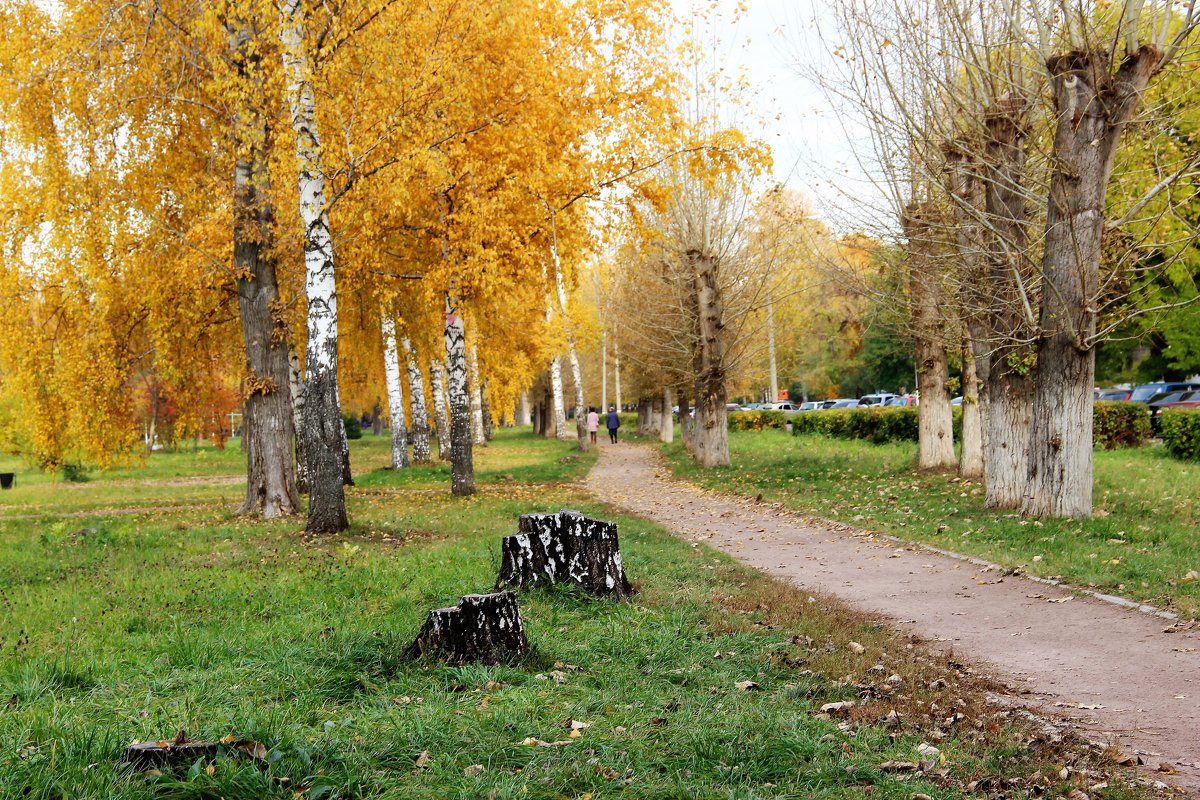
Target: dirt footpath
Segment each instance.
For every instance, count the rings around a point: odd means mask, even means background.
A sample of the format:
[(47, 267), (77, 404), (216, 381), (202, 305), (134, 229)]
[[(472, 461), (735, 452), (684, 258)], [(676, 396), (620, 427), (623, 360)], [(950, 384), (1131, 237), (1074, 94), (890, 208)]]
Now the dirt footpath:
[(1092, 740), (1108, 740), (1126, 754), (1137, 754), (1152, 768), (1174, 769), (1178, 774), (1157, 776), (1200, 795), (1200, 630), (1164, 633), (1171, 621), (1124, 608), (923, 549), (906, 546), (844, 526), (809, 519), (771, 505), (703, 490), (672, 478), (656, 452), (644, 446), (600, 446), (600, 460), (588, 477), (588, 486), (600, 499), (663, 525), (685, 540), (703, 541), (767, 573), (798, 585), (836, 595), (856, 606), (889, 617), (898, 628), (944, 643), (962, 655), (993, 666), (996, 676), (1027, 695), (1025, 699), (1056, 714), (1073, 716)]

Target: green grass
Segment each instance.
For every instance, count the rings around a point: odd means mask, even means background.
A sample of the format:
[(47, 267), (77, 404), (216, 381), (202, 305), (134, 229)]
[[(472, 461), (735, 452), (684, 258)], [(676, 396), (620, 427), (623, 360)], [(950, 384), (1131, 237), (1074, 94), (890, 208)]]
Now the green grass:
[(706, 486), (771, 499), (803, 512), (986, 559), (1029, 572), (1170, 609), (1189, 619), (1200, 617), (1200, 581), (1187, 580), (1187, 572), (1200, 569), (1200, 467), (1172, 459), (1160, 447), (1095, 452), (1095, 517), (1077, 520), (1025, 520), (1017, 514), (987, 511), (983, 485), (945, 474), (921, 474), (914, 469), (915, 443), (881, 445), (811, 436), (793, 437), (779, 431), (730, 432), (732, 467), (700, 471), (678, 443), (666, 448), (676, 473)]
[[(1099, 781), (1112, 763), (1084, 747), (1047, 745), (1019, 717), (980, 699), (989, 685), (958, 664), (829, 601), (785, 588), (713, 551), (676, 540), (649, 523), (600, 508), (576, 483), (596, 457), (576, 454), (570, 445), (503, 430), (491, 445), (476, 452), (481, 492), (463, 500), (448, 496), (445, 466), (386, 471), (386, 440), (366, 438), (351, 444), (359, 484), (348, 492), (353, 528), (340, 537), (306, 537), (299, 518), (267, 522), (231, 516), (231, 504), (30, 522), (10, 507), (0, 521), (0, 796), (39, 798), (468, 798), (873, 797), (961, 797), (972, 779), (1056, 776), (1062, 764), (1074, 767), (1071, 779), (1040, 778), (1052, 797)], [(500, 536), (514, 531), (518, 514), (566, 507), (618, 520), (627, 570), (641, 591), (631, 603), (598, 601), (557, 589), (521, 595), (522, 611), (535, 652), (510, 666), (453, 668), (398, 658), (429, 610), (493, 585)], [(197, 738), (244, 737), (264, 743), (267, 758), (223, 757), (162, 775), (132, 774), (115, 763), (130, 741), (171, 738), (181, 727)], [(128, 508), (133, 481), (179, 469), (193, 476), (219, 458), (235, 473), (241, 463), (225, 453), (192, 465), (185, 456), (151, 457), (143, 472), (92, 476), (114, 510)], [(913, 761), (921, 741), (936, 742), (948, 760), (917, 777), (879, 770), (886, 760)], [(163, 482), (142, 485), (136, 501), (165, 506), (180, 487)], [(49, 508), (62, 486), (30, 480), (28, 505)], [(844, 720), (816, 713), (823, 702), (860, 700)], [(1117, 773), (1100, 797), (1142, 797)], [(570, 719), (591, 723), (578, 739), (569, 738)], [(571, 743), (560, 747), (525, 746), (528, 737)], [(900, 716), (893, 726), (877, 722), (894, 709)]]

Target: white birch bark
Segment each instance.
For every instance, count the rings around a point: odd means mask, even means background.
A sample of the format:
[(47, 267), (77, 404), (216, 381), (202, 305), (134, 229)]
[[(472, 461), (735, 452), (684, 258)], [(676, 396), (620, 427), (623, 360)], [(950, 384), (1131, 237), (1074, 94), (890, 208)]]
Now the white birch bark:
[(452, 475), (451, 492), (458, 497), (476, 493), (473, 466), (470, 397), (464, 326), (456, 291), (452, 289), (445, 296), (445, 318), (444, 337), (448, 374), (448, 396), (450, 416), (450, 434)]
[[(571, 368), (574, 387), (576, 432), (579, 448), (586, 451), (588, 447), (588, 434), (586, 428), (586, 416), (584, 406), (584, 394), (581, 368), (568, 308), (564, 277), (555, 233), (552, 238), (551, 249), (555, 288), (568, 348), (568, 362)], [(552, 217), (552, 230), (554, 230)]]
[(345, 438), (338, 401), (337, 378), (337, 301), (332, 240), (329, 224), (309, 55), (304, 40), (304, 17), (300, 0), (284, 0), (281, 10), (282, 61), (287, 79), (287, 92), (292, 126), (296, 135), (296, 160), (299, 189), (299, 208), (303, 225), (308, 327), (306, 356), (305, 421), (303, 428), (310, 440), (308, 448), (310, 493), (308, 532), (338, 532), (348, 527), (342, 478)]
[(469, 348), (467, 354), (468, 378), (470, 390), (472, 440), (474, 444), (481, 445), (486, 443), (486, 436), (483, 418), (483, 403), (476, 344), (473, 342)]
[(406, 358), (410, 392), (409, 396), (411, 413), (411, 436), (413, 452), (413, 463), (424, 464), (431, 462), (430, 435), (423, 377), (415, 351), (408, 337), (402, 337), (401, 344)]
[(384, 349), (385, 371), (385, 380), (391, 424), (391, 448), (393, 469), (409, 468), (408, 444), (405, 417), (404, 400), (394, 319), (385, 312), (381, 324)]
[(445, 367), (441, 361), (435, 358), (430, 363), (431, 390), (433, 397), (435, 416), (435, 426), (440, 460), (450, 460), (451, 456), (450, 431), (449, 417), (445, 389)]

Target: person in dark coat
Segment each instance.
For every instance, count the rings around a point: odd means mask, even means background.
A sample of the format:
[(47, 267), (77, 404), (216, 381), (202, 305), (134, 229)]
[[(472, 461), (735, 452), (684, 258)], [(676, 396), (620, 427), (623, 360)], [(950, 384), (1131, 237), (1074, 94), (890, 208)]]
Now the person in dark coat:
[(610, 442), (614, 444), (618, 442), (618, 437), (617, 432), (620, 425), (619, 417), (615, 407), (611, 406), (606, 416), (606, 424), (610, 438)]

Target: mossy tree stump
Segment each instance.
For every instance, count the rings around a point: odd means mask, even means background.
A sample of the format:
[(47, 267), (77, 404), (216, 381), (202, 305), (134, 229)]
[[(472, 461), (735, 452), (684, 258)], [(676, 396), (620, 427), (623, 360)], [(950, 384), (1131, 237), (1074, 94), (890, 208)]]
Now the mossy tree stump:
[(478, 663), (492, 665), (507, 661), (528, 651), (528, 642), (524, 632), (516, 596), (513, 592), (506, 591), (490, 594), (474, 594), (463, 596), (456, 607), (431, 610), (425, 623), (414, 642), (405, 651), (404, 657), (410, 659), (428, 657), (454, 664)]
[(502, 539), (502, 562), (495, 589), (521, 589), (557, 583), (571, 583), (590, 593), (605, 597), (625, 598), (635, 593), (623, 570), (616, 524), (587, 517), (576, 511), (564, 510), (556, 514), (530, 514), (519, 517), (519, 533)]

